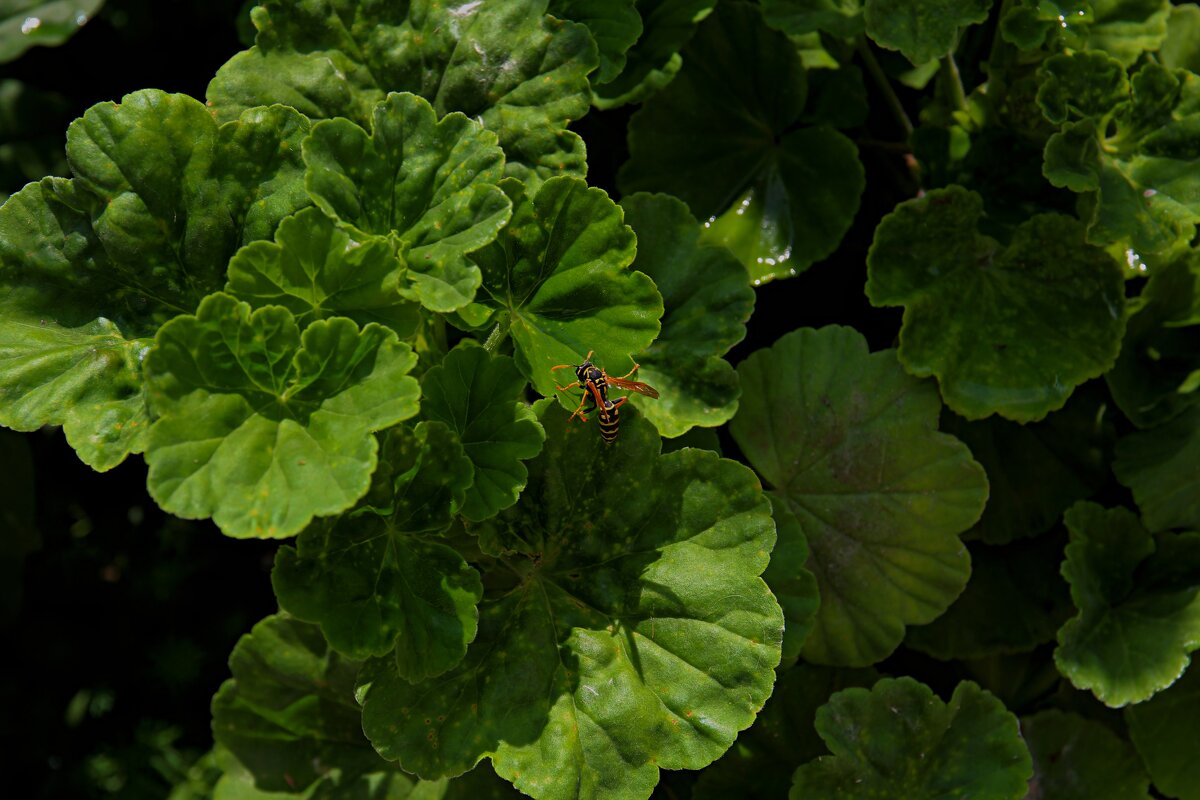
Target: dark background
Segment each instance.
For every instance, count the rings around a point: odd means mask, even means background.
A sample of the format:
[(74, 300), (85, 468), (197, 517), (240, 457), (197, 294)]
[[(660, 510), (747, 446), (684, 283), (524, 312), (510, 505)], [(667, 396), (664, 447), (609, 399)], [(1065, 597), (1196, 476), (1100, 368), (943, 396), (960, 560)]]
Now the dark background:
[[(102, 475), (80, 463), (57, 429), (28, 434), (0, 430), (0, 507), (18, 508), (32, 496), (32, 526), (40, 535), (40, 548), (23, 559), (0, 545), (0, 631), (6, 655), (0, 659), (0, 748), (9, 766), (6, 787), (13, 797), (164, 797), (192, 761), (211, 746), (208, 701), (229, 672), (225, 661), (237, 638), (276, 608), (268, 577), (277, 542), (227, 540), (209, 522), (186, 522), (166, 517), (145, 493), (145, 465), (138, 456)], [(67, 175), (61, 156), (66, 126), (93, 104), (149, 87), (201, 97), (215, 70), (242, 47), (237, 24), (247, 25), (243, 0), (109, 0), (100, 14), (62, 47), (33, 49), (0, 69), (0, 79), (15, 79), (52, 97), (7, 111), (0, 130), (0, 193), (10, 193), (46, 172)], [(853, 227), (835, 256), (798, 277), (761, 286), (746, 339), (727, 356), (733, 364), (796, 327), (853, 323), (877, 350), (893, 344), (900, 311), (871, 309), (863, 293), (866, 251), (878, 219), (911, 192), (901, 155), (862, 143), (868, 189)], [(626, 157), (625, 130), (632, 108), (592, 113), (572, 126), (587, 140), (591, 182), (617, 197), (614, 174)], [(872, 97), (871, 141), (899, 141), (901, 134)], [(22, 520), (0, 514), (0, 542), (12, 541)], [(721, 436), (727, 455), (737, 455), (731, 440)]]

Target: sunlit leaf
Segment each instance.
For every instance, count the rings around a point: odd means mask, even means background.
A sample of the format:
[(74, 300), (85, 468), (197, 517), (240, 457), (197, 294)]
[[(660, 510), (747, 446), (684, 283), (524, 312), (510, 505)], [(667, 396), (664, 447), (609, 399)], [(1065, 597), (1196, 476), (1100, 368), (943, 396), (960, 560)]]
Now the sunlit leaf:
[(853, 329), (833, 327), (818, 330), (802, 329), (782, 337), (769, 349), (758, 351), (738, 367), (745, 395), (729, 429), (748, 460), (799, 521), (811, 552), (807, 567), (817, 576), (821, 600), (814, 629), (801, 651), (809, 662), (866, 666), (886, 656), (902, 641), (905, 625), (926, 624), (942, 614), (964, 587), (969, 573), (969, 554), (957, 536), (978, 520), (987, 496), (987, 480), (963, 443), (936, 430), (940, 405), (934, 385), (905, 374), (892, 350), (868, 354), (865, 340)]
[(251, 14), (258, 33), (254, 47), (235, 56), (219, 69), (206, 94), (219, 120), (234, 118), (244, 107), (283, 101), (312, 119), (345, 117), (364, 126), (387, 92), (412, 92), (428, 99), (439, 117), (458, 110), (496, 133), (507, 157), (506, 174), (533, 183), (558, 174), (582, 175), (586, 169), (582, 139), (565, 127), (587, 112), (590, 96), (587, 74), (597, 66), (597, 48), (586, 26), (545, 15), (548, 0), (514, 0), (452, 4), (422, 0), (410, 3), (344, 3), (337, 0), (313, 0), (303, 3), (267, 0)]
[(146, 458), (149, 467), (148, 488), (162, 508), (185, 518), (212, 517), (228, 536), (285, 538), (299, 532), (314, 516), (332, 514), (348, 508), (367, 491), (378, 448), (372, 433), (416, 414), (419, 386), (407, 373), (417, 360), (408, 345), (397, 342), (394, 332), (371, 323), (360, 331), (349, 318), (314, 321), (301, 333), (288, 310), (274, 305), (254, 311), (224, 293), (206, 297), (195, 314), (177, 317), (162, 328), (145, 363), (152, 401), (158, 418), (150, 432)]
[(568, 382), (574, 378), (568, 371), (550, 373), (551, 366), (580, 363), (589, 351), (595, 351), (597, 363), (614, 375), (622, 375), (633, 365), (633, 356), (647, 349), (659, 332), (664, 305), (651, 279), (629, 268), (636, 250), (635, 235), (623, 222), (622, 211), (605, 193), (571, 177), (548, 180), (533, 196), (520, 183), (506, 180), (502, 185), (513, 203), (513, 218), (494, 243), (472, 256), (484, 275), (480, 302), (496, 311), (498, 332), (508, 332), (514, 340), (516, 365), (539, 393), (548, 396), (556, 395), (556, 381)]
[(479, 633), (462, 663), (440, 678), (412, 685), (398, 676), (387, 658), (368, 661), (359, 677), (364, 729), (383, 755), (425, 778), (456, 774), (489, 756), (497, 772), (536, 798), (649, 796), (661, 769), (697, 769), (717, 758), (752, 721), (771, 691), (784, 623), (779, 607), (760, 577), (775, 539), (768, 503), (750, 470), (701, 450), (685, 450), (658, 456), (659, 436), (634, 413), (623, 419), (618, 441), (607, 446), (594, 429), (566, 426), (568, 414), (552, 401), (538, 403), (547, 444), (530, 466), (530, 479), (520, 504), (494, 519), (499, 540), (526, 544), (507, 559), (519, 577), (481, 603)]
[(548, 12), (560, 19), (570, 20), (586, 25), (598, 47), (599, 67), (589, 78), (595, 84), (611, 81), (622, 71), (626, 63), (626, 52), (640, 37), (643, 31), (641, 18), (635, 6), (635, 0), (550, 0)]

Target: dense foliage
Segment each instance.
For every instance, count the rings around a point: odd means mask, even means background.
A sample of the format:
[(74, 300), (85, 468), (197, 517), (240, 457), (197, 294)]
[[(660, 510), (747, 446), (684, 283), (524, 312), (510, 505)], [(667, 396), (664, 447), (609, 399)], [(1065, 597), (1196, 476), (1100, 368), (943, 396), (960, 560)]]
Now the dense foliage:
[[(79, 793), (234, 798), (648, 798), (1200, 798), (1195, 650), (1200, 647), (1200, 262), (1200, 7), (1160, 0), (264, 0), (241, 18), (245, 48), (211, 71), (203, 98), (149, 87), (89, 106), (57, 140), (34, 123), (56, 124), (69, 103), (14, 80), (0, 84), (0, 166), (12, 192), (0, 207), (0, 425), (21, 432), (56, 429), (84, 465), (146, 486), (94, 502), (141, 531), (139, 563), (191, 562), (138, 598), (145, 641), (194, 642), (154, 665), (170, 679), (210, 641), (240, 635), (211, 704), (212, 750), (196, 759), (171, 729), (142, 730), (133, 756), (101, 747), (69, 785)], [(5, 621), (32, 652), (36, 623), (20, 623), (20, 574), (52, 576), (55, 515), (37, 507), (66, 473), (45, 469), (47, 441), (4, 432), (0, 447)], [(100, 4), (22, 2), (0, 16), (0, 60), (65, 40)], [(205, 573), (208, 593), (266, 592), (267, 577), (243, 564), (268, 563), (276, 610), (255, 623), (212, 601), (186, 613), (150, 609)], [(78, 692), (66, 722), (107, 713), (113, 693)], [(569, 385), (586, 359), (608, 374), (609, 384)], [(43, 595), (31, 586), (24, 603), (34, 621)], [(150, 750), (157, 777), (130, 766)]]

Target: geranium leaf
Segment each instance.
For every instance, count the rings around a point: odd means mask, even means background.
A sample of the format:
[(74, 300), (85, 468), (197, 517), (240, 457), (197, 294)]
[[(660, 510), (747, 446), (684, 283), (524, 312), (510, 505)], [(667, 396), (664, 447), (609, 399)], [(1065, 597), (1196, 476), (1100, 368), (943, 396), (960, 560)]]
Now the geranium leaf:
[[(1200, 116), (1196, 77), (1151, 62), (1142, 66), (1131, 78), (1126, 92), (1124, 80), (1116, 84), (1106, 80), (1104, 92), (1090, 94), (1090, 100), (1074, 107), (1050, 101), (1048, 116), (1053, 121), (1072, 109), (1083, 118), (1065, 122), (1061, 131), (1047, 140), (1043, 170), (1051, 184), (1084, 193), (1090, 207), (1088, 240), (1099, 245), (1121, 244), (1141, 255), (1167, 252), (1192, 239), (1200, 213), (1195, 187), (1200, 184), (1200, 172), (1193, 155), (1194, 131)], [(1083, 90), (1100, 59), (1095, 53), (1078, 53), (1052, 57), (1040, 74), (1039, 100)]]
[(810, 554), (803, 528), (796, 516), (789, 511), (785, 500), (776, 495), (771, 495), (773, 517), (776, 522), (777, 540), (769, 566), (762, 576), (782, 606), (786, 624), (782, 649), (782, 662), (791, 665), (799, 658), (803, 646), (813, 628), (820, 601), (817, 579), (807, 566)]
[(1191, 668), (1174, 685), (1147, 701), (1127, 708), (1124, 713), (1132, 740), (1156, 787), (1165, 795), (1186, 800), (1197, 800), (1200, 796), (1200, 763), (1195, 758), (1195, 743), (1200, 735), (1200, 669)]
[(474, 481), (467, 490), (460, 512), (468, 519), (478, 522), (515, 503), (527, 480), (527, 471), (523, 462), (539, 453), (546, 436), (531, 409), (520, 398), (526, 382), (509, 356), (493, 356), (481, 348), (461, 344), (422, 376), (422, 415), (443, 422), (456, 432), (474, 468)]
[(462, 663), (438, 679), (412, 685), (401, 679), (387, 658), (368, 660), (360, 676), (364, 729), (382, 755), (425, 777), (457, 774), (489, 755), (498, 774), (537, 798), (649, 796), (661, 769), (697, 769), (727, 750), (739, 730), (749, 726), (771, 690), (783, 626), (782, 614), (759, 574), (766, 566), (775, 535), (767, 501), (750, 470), (700, 449), (658, 455), (659, 437), (636, 413), (624, 416), (617, 442), (605, 445), (595, 428), (567, 427), (568, 414), (551, 401), (537, 404), (549, 439), (540, 456), (530, 463), (530, 481), (521, 504), (493, 519), (501, 541), (523, 540), (536, 551), (508, 562), (524, 577), (480, 605), (479, 634)]
[(814, 629), (801, 652), (809, 662), (845, 665), (869, 665), (889, 654), (903, 639), (905, 625), (928, 623), (945, 611), (966, 584), (970, 557), (957, 536), (980, 517), (987, 495), (986, 475), (961, 442), (936, 430), (940, 404), (934, 386), (905, 374), (891, 350), (870, 354), (860, 333), (844, 327), (796, 330), (747, 358), (738, 369), (745, 394), (729, 429), (748, 460), (798, 520), (812, 552), (807, 566), (817, 576), (821, 600)]
[(1194, 73), (1200, 72), (1200, 8), (1193, 5), (1178, 5), (1171, 7), (1166, 36), (1159, 50), (1158, 56), (1164, 65), (1173, 69), (1185, 69)]
[(103, 5), (104, 0), (8, 0), (0, 10), (0, 64), (14, 60), (29, 48), (37, 45), (50, 46), (60, 45), (73, 35), (96, 14)]
[(816, 714), (816, 728), (833, 755), (820, 757), (796, 770), (790, 798), (797, 800), (812, 797), (835, 797), (853, 800), (875, 797), (970, 797), (976, 800), (1018, 800), (1025, 797), (1032, 768), (1030, 755), (1020, 736), (1017, 720), (995, 697), (968, 680), (958, 684), (949, 703), (942, 703), (928, 687), (910, 678), (882, 679), (870, 689), (848, 688), (834, 695)]
[(1065, 46), (1075, 49), (1085, 49), (1087, 40), (1087, 29), (1096, 21), (1089, 0), (1019, 0), (1014, 3), (1005, 5), (1003, 15), (999, 22), (1000, 31), (1005, 40), (1025, 50), (1041, 47), (1048, 39), (1057, 40)]
[(1054, 710), (1047, 710), (1021, 720), (1022, 735), (1029, 748), (1033, 761), (1034, 774), (1031, 785), (1036, 785), (1042, 797), (1058, 800), (1150, 800), (1149, 779), (1133, 748), (1100, 723), (1087, 720), (1077, 715)]
[(818, 31), (824, 31), (840, 38), (849, 38), (860, 35), (864, 29), (862, 0), (762, 0), (764, 18), (773, 27), (793, 36)]
[(221, 286), (227, 261), (237, 247), (272, 232), (279, 219), (310, 203), (303, 190), (299, 145), (309, 125), (297, 112), (281, 107), (249, 110), (239, 119), (218, 128), (201, 104), (187, 97), (148, 90), (93, 107), (70, 127), (66, 152), (78, 179), (48, 178), (25, 187), (0, 207), (0, 290), (5, 296), (0, 322), (0, 377), (6, 400), (0, 423), (26, 431), (47, 424), (62, 424), (82, 460), (97, 469), (109, 469), (145, 447), (146, 410), (141, 395), (141, 357), (159, 325), (176, 314), (193, 310), (203, 295)]
[(1080, 613), (1060, 629), (1054, 658), (1061, 672), (1079, 689), (1091, 690), (1106, 705), (1117, 707), (1145, 700), (1173, 683), (1188, 665), (1188, 653), (1200, 646), (1200, 601), (1196, 597), (1200, 579), (1200, 534), (1168, 534), (1155, 539), (1141, 526), (1135, 516), (1125, 508), (1105, 509), (1091, 503), (1079, 503), (1066, 513), (1065, 520), (1071, 536), (1061, 572), (1071, 586), (1071, 596)]
[(1131, 434), (1118, 441), (1113, 469), (1119, 481), (1131, 489), (1146, 526), (1150, 531), (1160, 531), (1171, 528), (1200, 528), (1200, 406), (1192, 405), (1188, 410), (1157, 428)]
[(721, 357), (745, 336), (745, 322), (754, 308), (754, 291), (746, 284), (744, 268), (726, 250), (701, 243), (699, 226), (682, 202), (666, 195), (635, 194), (621, 201), (626, 220), (637, 235), (637, 254), (632, 267), (653, 279), (663, 298), (664, 310), (661, 333), (649, 349), (635, 357), (642, 367), (636, 379), (652, 384), (662, 395), (656, 400), (634, 395), (630, 397), (664, 437), (675, 437), (695, 426), (714, 427), (728, 421), (736, 411), (740, 391), (734, 369)]
[[(634, 232), (624, 224), (621, 209), (602, 191), (573, 178), (558, 178), (545, 182), (535, 196), (519, 183), (506, 180), (502, 185), (513, 203), (513, 217), (495, 242), (472, 256), (482, 270), (484, 291), (479, 302), (496, 310), (501, 330), (509, 330), (514, 341), (516, 365), (540, 394), (555, 396), (556, 377), (549, 368), (566, 363), (580, 363), (588, 351), (595, 350), (597, 363), (618, 376), (634, 364), (632, 356), (647, 349), (659, 333), (663, 302), (651, 279), (628, 268), (636, 251)], [(566, 371), (557, 374), (564, 383), (572, 379)]]
[(1072, 613), (1068, 590), (1058, 571), (1065, 542), (1065, 536), (1047, 534), (1032, 540), (1017, 542), (1001, 547), (974, 544), (970, 547), (972, 572), (964, 591), (945, 613), (930, 624), (910, 628), (904, 640), (907, 646), (943, 660), (979, 658), (997, 654), (1028, 651), (1040, 644), (1053, 640), (1058, 629)]
[(1108, 480), (1116, 434), (1106, 394), (1095, 384), (1088, 383), (1075, 392), (1064, 407), (1036, 423), (1021, 425), (997, 417), (971, 422), (951, 413), (942, 414), (941, 429), (961, 439), (987, 472), (990, 488), (989, 501), (980, 520), (964, 538), (981, 540), (994, 546), (1037, 535), (1052, 527), (1074, 502), (1088, 498)]
[(635, 6), (635, 0), (550, 0), (548, 11), (557, 18), (575, 21), (586, 25), (598, 47), (599, 67), (589, 78), (594, 83), (605, 83), (616, 77), (625, 67), (626, 53), (642, 34), (642, 20)]
[(1184, 383), (1200, 368), (1200, 304), (1200, 258), (1188, 256), (1156, 268), (1142, 292), (1137, 310), (1131, 314), (1118, 360), (1105, 377), (1114, 401), (1127, 418), (1140, 428), (1152, 427), (1170, 420), (1200, 400), (1200, 392), (1183, 392)]
[(212, 700), (213, 734), (218, 744), (228, 749), (252, 773), (257, 790), (271, 792), (298, 792), (336, 771), (347, 783), (363, 773), (398, 770), (379, 756), (362, 734), (359, 710), (354, 698), (354, 680), (360, 664), (330, 650), (317, 627), (277, 614), (260, 621), (249, 633), (241, 638), (229, 658), (233, 677), (223, 684)]
[(507, 156), (506, 174), (533, 183), (558, 174), (583, 174), (585, 170), (583, 140), (565, 127), (587, 112), (590, 97), (587, 75), (597, 64), (597, 48), (585, 26), (546, 16), (547, 0), (449, 4), (426, 2), (398, 4), (356, 3), (348, 8), (336, 0), (316, 0), (302, 4), (267, 0), (251, 14), (258, 33), (255, 46), (239, 54), (222, 66), (208, 87), (207, 98), (221, 121), (234, 117), (244, 108), (270, 101), (285, 102), (312, 119), (342, 117), (367, 125), (374, 106), (390, 91), (414, 92), (430, 101), (439, 118), (458, 110), (496, 133)]
[(733, 796), (750, 800), (776, 800), (787, 795), (795, 768), (828, 752), (813, 727), (816, 710), (826, 703), (831, 695), (847, 687), (871, 687), (880, 677), (871, 669), (837, 669), (801, 664), (780, 673), (771, 697), (753, 726), (738, 738), (734, 748), (700, 774), (692, 795), (692, 800), (724, 800)]
[(674, 78), (682, 63), (679, 52), (694, 33), (696, 26), (716, 6), (716, 0), (636, 0), (635, 6), (642, 20), (642, 35), (627, 52), (623, 70), (609, 81), (602, 83), (593, 78), (593, 102), (599, 109), (609, 109), (629, 103), (640, 102), (663, 87)]
[(755, 283), (796, 274), (835, 250), (854, 217), (864, 185), (864, 174), (854, 143), (830, 126), (799, 127), (807, 96), (805, 72), (789, 37), (765, 26), (758, 9), (742, 2), (721, 6), (701, 25), (683, 53), (684, 66), (674, 81), (631, 118), (629, 133), (630, 160), (621, 168), (618, 178), (623, 191), (666, 191), (684, 200), (698, 219), (710, 220), (706, 234), (710, 241), (729, 246), (745, 265)]
[(228, 536), (280, 538), (296, 534), (314, 517), (347, 509), (368, 490), (370, 476), (376, 465), (377, 442), (369, 434), (417, 414), (419, 386), (407, 375), (417, 357), (388, 330), (372, 323), (360, 331), (352, 321), (341, 317), (313, 322), (301, 334), (288, 310), (273, 305), (254, 311), (227, 295), (217, 294), (204, 299), (195, 315), (182, 315), (163, 326), (145, 363), (153, 408), (160, 415), (150, 432), (147, 454), (149, 490), (161, 507), (184, 518), (212, 517)]
[(281, 305), (288, 309), (302, 326), (313, 320), (337, 316), (349, 317), (361, 325), (376, 321), (393, 329), (401, 337), (412, 335), (419, 322), (418, 306), (399, 294), (404, 271), (385, 239), (372, 237), (362, 241), (315, 208), (308, 208), (280, 223), (273, 242), (265, 241), (254, 242), (239, 250), (230, 261), (225, 291), (257, 308), (267, 305)]
[(1094, 23), (1088, 27), (1087, 47), (1105, 51), (1127, 66), (1134, 64), (1142, 52), (1158, 50), (1167, 34), (1167, 22), (1171, 9), (1170, 0), (1090, 0), (1094, 16)]
[(955, 48), (961, 29), (986, 20), (993, 0), (863, 0), (863, 16), (867, 35), (877, 44), (888, 49), (901, 51), (914, 65), (921, 65), (950, 53)]
[(1084, 52), (1070, 55), (1060, 54), (1047, 58), (1039, 68), (1037, 102), (1047, 120), (1059, 125), (1072, 117), (1086, 117), (1103, 115), (1128, 97), (1130, 88), (1125, 69), (1120, 62), (1101, 52)]
[(503, 175), (503, 155), (492, 133), (458, 112), (438, 119), (429, 103), (416, 95), (392, 93), (374, 109), (371, 134), (345, 118), (318, 122), (304, 145), (307, 190), (321, 209), (363, 237), (383, 237), (394, 243), (409, 271), (402, 291), (435, 312), (448, 312), (470, 304), (479, 285), (479, 273), (466, 254), (490, 242), (512, 213), (507, 197), (496, 185)]
[(479, 576), (452, 547), (416, 535), (424, 528), (449, 526), (449, 493), (445, 486), (460, 487), (470, 482), (469, 466), (451, 432), (439, 422), (423, 422), (414, 431), (402, 426), (390, 430), (381, 459), (394, 475), (395, 513), (384, 518), (367, 512), (339, 518), (337, 522), (312, 524), (297, 539), (296, 548), (281, 547), (271, 579), (282, 607), (298, 618), (318, 623), (332, 647), (354, 659), (389, 654), (401, 675), (415, 682), (444, 672), (460, 660), (476, 634), (477, 605), (483, 593)]
[(937, 376), (944, 400), (952, 410), (972, 420), (995, 413), (1020, 422), (1036, 421), (1064, 404), (1075, 386), (1108, 370), (1115, 360), (1124, 328), (1123, 278), (1118, 264), (1105, 252), (1084, 242), (1083, 228), (1071, 218), (1055, 214), (1039, 215), (1018, 226), (1006, 248), (977, 229), (983, 210), (981, 196), (954, 185), (901, 204), (878, 225), (868, 256), (867, 294), (873, 306), (905, 306), (898, 357), (914, 376)]

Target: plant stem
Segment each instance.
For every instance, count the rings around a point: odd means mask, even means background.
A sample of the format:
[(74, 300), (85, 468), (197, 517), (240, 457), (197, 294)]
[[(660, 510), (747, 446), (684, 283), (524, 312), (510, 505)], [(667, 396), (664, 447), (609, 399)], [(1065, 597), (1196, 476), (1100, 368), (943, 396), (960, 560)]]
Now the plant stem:
[(948, 53), (941, 60), (941, 69), (946, 78), (945, 83), (948, 88), (955, 110), (966, 112), (967, 108), (967, 101), (961, 75), (952, 53)]
[(498, 321), (496, 325), (490, 333), (483, 345), (484, 349), (494, 354), (507, 337), (511, 326), (511, 315), (505, 315)]
[(860, 37), (857, 44), (857, 50), (873, 80), (882, 92), (886, 103), (894, 116), (904, 131), (906, 139), (912, 136), (913, 125), (894, 90), (888, 78), (872, 52), (864, 37)]

